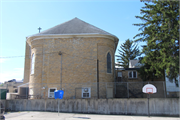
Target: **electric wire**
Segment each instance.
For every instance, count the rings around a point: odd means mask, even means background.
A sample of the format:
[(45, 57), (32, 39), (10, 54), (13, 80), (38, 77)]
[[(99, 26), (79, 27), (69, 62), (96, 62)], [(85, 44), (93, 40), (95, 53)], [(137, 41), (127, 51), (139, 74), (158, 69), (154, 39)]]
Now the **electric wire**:
[[(63, 52), (61, 53), (64, 54), (68, 56), (77, 57), (83, 59), (89, 60), (93, 60), (97, 61), (97, 59), (89, 58), (76, 55), (70, 54)], [(0, 59), (11, 58), (26, 57), (24, 58), (28, 57), (31, 58), (31, 56), (30, 55), (26, 55), (24, 56), (12, 56), (0, 57)], [(60, 52), (50, 52), (50, 53), (36, 54), (35, 53), (36, 56), (39, 55), (54, 54), (56, 53), (57, 54)], [(99, 60), (99, 62), (105, 62), (100, 60)]]
[[(62, 55), (64, 55), (68, 57), (72, 57), (72, 63), (74, 61), (73, 58), (76, 57), (78, 57), (76, 58), (83, 60), (81, 59), (87, 60), (91, 60), (95, 62), (96, 63), (92, 64), (91, 63), (86, 61), (86, 63), (82, 63), (81, 66), (84, 64), (87, 65), (93, 65), (97, 63), (97, 59), (90, 58), (84, 57), (77, 55), (70, 54), (68, 53), (62, 52)], [(14, 58), (25, 57), (25, 59), (31, 59), (31, 56), (30, 55), (26, 55), (24, 56), (12, 56), (0, 57), (0, 59), (2, 59), (9, 58), (7, 59)], [(50, 54), (57, 54), (60, 52), (48, 52), (50, 53), (45, 53), (41, 54), (37, 53), (39, 54), (35, 54), (35, 56), (43, 55)], [(78, 71), (76, 70), (66, 68), (62, 68), (65, 69), (72, 70), (76, 72)], [(92, 72), (88, 72), (84, 71), (82, 72), (81, 70), (81, 73), (94, 73)], [(99, 64), (101, 62), (106, 62), (104, 61), (99, 60)], [(103, 68), (106, 68), (106, 66), (103, 66)], [(107, 72), (105, 71), (100, 71), (103, 72)], [(112, 70), (114, 69), (109, 69)], [(93, 72), (96, 73), (98, 72)], [(77, 69), (77, 66), (76, 67)]]

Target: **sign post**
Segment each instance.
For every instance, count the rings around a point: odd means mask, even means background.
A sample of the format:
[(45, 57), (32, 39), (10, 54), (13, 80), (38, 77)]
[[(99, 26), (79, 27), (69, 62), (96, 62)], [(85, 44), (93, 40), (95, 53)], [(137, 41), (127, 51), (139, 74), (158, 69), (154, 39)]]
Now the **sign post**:
[[(62, 90), (56, 90), (55, 92), (54, 90), (54, 95), (55, 99), (59, 98), (59, 99), (63, 99), (64, 91)], [(58, 101), (58, 117), (59, 115), (59, 100)]]
[(156, 87), (154, 85), (150, 84), (146, 84), (142, 89), (142, 92), (148, 94), (148, 115), (150, 118), (149, 105), (150, 94), (156, 93), (157, 91)]

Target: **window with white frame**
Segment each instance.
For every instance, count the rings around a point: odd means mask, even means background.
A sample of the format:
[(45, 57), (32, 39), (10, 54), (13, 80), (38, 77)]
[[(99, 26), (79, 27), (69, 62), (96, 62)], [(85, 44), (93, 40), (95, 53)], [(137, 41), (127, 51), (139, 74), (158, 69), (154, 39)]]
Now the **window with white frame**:
[(50, 98), (54, 98), (54, 91), (58, 89), (56, 88), (49, 88), (48, 93), (48, 97)]
[(33, 88), (30, 88), (29, 91), (29, 95), (33, 95)]
[(128, 78), (137, 78), (137, 71), (129, 71), (128, 74)]
[(118, 72), (118, 77), (122, 77), (122, 72)]
[(31, 61), (31, 74), (34, 74), (34, 69), (35, 57), (34, 53), (33, 53)]
[(31, 47), (29, 45), (29, 58), (31, 58)]

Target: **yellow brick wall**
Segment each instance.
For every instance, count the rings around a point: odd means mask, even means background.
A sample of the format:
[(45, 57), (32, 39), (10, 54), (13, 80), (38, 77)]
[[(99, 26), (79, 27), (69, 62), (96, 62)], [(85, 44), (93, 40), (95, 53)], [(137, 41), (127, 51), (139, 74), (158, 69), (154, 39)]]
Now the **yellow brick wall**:
[[(29, 87), (33, 89), (33, 94), (42, 96), (43, 98), (47, 98), (48, 94), (48, 88), (53, 87), (60, 89), (61, 65), (61, 56), (57, 54), (60, 50), (62, 53), (62, 88), (64, 89), (66, 98), (71, 98), (75, 96), (76, 88), (87, 87), (91, 87), (91, 97), (97, 97), (97, 84), (91, 84), (97, 82), (97, 59), (99, 59), (99, 82), (114, 82), (114, 59), (115, 45), (112, 39), (97, 37), (74, 37), (72, 38), (53, 38), (33, 40), (30, 44), (31, 44), (31, 57), (34, 52), (35, 56), (35, 70), (33, 75), (30, 75), (29, 80), (25, 80), (30, 82)], [(110, 52), (112, 60), (112, 72), (107, 74), (107, 53)], [(30, 65), (31, 59), (30, 62), (25, 62), (25, 65), (29, 67), (25, 67), (25, 77), (30, 72)], [(100, 93), (104, 97), (106, 92), (105, 90), (105, 86), (101, 86)], [(46, 89), (42, 89), (43, 86)], [(77, 92), (76, 94), (81, 94)]]
[(30, 62), (31, 60), (30, 55), (30, 51), (31, 49), (27, 42), (26, 43), (26, 47), (25, 54), (25, 58), (24, 71), (25, 69), (24, 74), (24, 78), (23, 82), (26, 83), (30, 82), (29, 81), (30, 69)]

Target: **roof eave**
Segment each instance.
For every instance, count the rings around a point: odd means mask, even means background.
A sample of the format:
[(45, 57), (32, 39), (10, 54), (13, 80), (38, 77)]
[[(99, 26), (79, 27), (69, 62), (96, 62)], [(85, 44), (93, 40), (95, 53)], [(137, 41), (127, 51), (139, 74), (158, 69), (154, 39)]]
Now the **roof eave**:
[(50, 38), (54, 38), (58, 37), (65, 38), (80, 37), (106, 37), (111, 39), (114, 40), (114, 41), (116, 45), (116, 48), (119, 40), (116, 36), (112, 35), (105, 34), (93, 33), (82, 33), (80, 34), (40, 34), (29, 36), (26, 37), (26, 40), (29, 44), (30, 42), (28, 41), (36, 39)]

